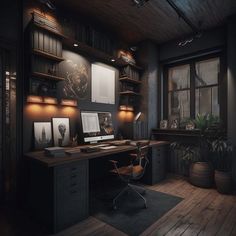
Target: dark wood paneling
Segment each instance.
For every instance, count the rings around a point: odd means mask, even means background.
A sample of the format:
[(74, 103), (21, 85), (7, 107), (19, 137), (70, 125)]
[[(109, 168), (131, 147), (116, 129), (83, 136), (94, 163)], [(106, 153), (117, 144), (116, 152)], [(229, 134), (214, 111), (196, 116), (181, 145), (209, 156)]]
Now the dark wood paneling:
[[(152, 39), (159, 43), (171, 40), (172, 39), (181, 37), (190, 33), (192, 33), (188, 25), (181, 19), (178, 16), (165, 0), (150, 0), (142, 7), (138, 8), (132, 4), (132, 0), (110, 0), (101, 2), (100, 0), (86, 1), (86, 5), (83, 1), (66, 0), (58, 0), (53, 2), (58, 6), (62, 6), (79, 13), (81, 15), (86, 16), (88, 20), (92, 19), (106, 25), (112, 30), (119, 35), (126, 41), (132, 43), (138, 42), (147, 39)], [(236, 2), (229, 0), (214, 0), (195, 1), (187, 0), (175, 0), (174, 2), (197, 27), (201, 21), (201, 29), (206, 30), (223, 24), (228, 16), (236, 12)]]

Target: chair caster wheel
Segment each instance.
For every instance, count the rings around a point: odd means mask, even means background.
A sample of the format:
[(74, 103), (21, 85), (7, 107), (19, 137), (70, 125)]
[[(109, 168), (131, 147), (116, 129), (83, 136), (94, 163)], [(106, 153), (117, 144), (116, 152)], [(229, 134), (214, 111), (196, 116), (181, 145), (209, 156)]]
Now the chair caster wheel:
[(146, 203), (145, 205), (144, 203), (144, 208), (147, 209), (148, 208)]

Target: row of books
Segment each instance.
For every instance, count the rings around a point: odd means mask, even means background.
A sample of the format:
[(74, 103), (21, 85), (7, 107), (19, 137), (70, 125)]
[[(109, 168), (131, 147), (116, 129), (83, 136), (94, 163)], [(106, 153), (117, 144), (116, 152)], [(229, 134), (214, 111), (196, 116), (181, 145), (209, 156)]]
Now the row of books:
[(34, 49), (42, 51), (59, 57), (62, 57), (62, 44), (61, 40), (52, 34), (50, 34), (45, 31), (38, 29), (34, 29), (31, 34), (31, 48)]
[(56, 62), (55, 64), (53, 61), (34, 55), (32, 57), (32, 71), (34, 72), (38, 72), (55, 76), (59, 75), (58, 74), (59, 66)]
[(114, 42), (106, 35), (96, 30), (90, 26), (86, 26), (82, 24), (77, 24), (76, 29), (76, 40), (86, 43), (88, 45), (112, 55), (114, 50)]
[(120, 89), (121, 93), (123, 91), (130, 91), (137, 92), (138, 94), (139, 90), (138, 87), (133, 85), (134, 84), (124, 83), (120, 83)]
[(120, 76), (123, 77), (127, 76), (128, 77), (135, 80), (139, 80), (140, 79), (139, 72), (131, 67), (132, 66), (128, 65), (126, 66), (121, 69)]

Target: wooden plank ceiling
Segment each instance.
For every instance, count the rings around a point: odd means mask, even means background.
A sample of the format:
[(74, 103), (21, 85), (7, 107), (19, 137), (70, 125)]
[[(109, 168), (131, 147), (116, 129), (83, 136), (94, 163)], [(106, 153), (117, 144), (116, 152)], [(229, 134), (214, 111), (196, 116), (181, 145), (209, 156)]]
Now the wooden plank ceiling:
[[(151, 39), (158, 43), (162, 43), (167, 41), (185, 36), (192, 33), (191, 29), (189, 27), (176, 13), (169, 5), (166, 0), (150, 0), (143, 6), (139, 8), (134, 5), (132, 0), (56, 0), (54, 2), (56, 6), (61, 6), (77, 12), (78, 14), (82, 14), (92, 18), (95, 21), (105, 25), (124, 40), (129, 43), (135, 43), (147, 39)], [(195, 26), (199, 26), (199, 22), (201, 25), (201, 30), (207, 30), (224, 24), (228, 16), (236, 13), (236, 0), (173, 0), (176, 5), (182, 10)]]

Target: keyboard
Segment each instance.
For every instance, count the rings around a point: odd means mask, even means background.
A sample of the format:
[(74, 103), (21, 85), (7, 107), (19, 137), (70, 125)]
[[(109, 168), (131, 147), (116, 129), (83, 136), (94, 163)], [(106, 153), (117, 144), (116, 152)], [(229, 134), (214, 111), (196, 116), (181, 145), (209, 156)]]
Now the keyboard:
[(101, 150), (108, 150), (113, 149), (118, 147), (116, 146), (106, 146), (104, 147), (100, 147)]
[(102, 144), (94, 145), (94, 147), (106, 147), (110, 145), (111, 144), (105, 143), (107, 144)]

